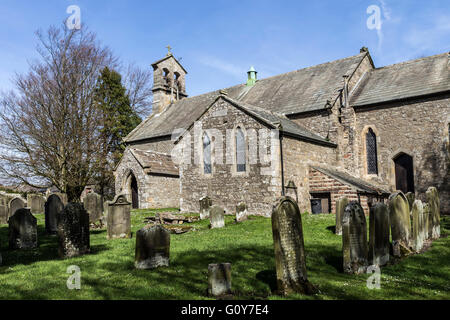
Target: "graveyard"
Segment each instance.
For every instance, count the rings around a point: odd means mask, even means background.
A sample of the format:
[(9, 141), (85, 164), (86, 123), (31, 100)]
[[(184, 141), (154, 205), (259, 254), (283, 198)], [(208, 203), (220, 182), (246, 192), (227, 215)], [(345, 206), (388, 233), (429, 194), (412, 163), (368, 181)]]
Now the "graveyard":
[[(148, 219), (162, 212), (178, 213), (176, 209), (131, 210), (131, 237), (108, 239), (108, 232), (105, 226), (90, 229), (90, 252), (76, 257), (62, 259), (58, 253), (58, 237), (45, 231), (45, 218), (43, 213), (33, 214), (37, 221), (38, 247), (12, 251), (8, 246), (8, 224), (0, 224), (0, 250), (3, 260), (0, 270), (1, 299), (216, 299), (207, 295), (208, 283), (208, 265), (216, 263), (231, 263), (232, 294), (226, 299), (308, 299), (317, 300), (340, 299), (450, 299), (450, 293), (450, 236), (450, 216), (441, 216), (440, 227), (441, 238), (424, 243), (421, 253), (395, 259), (391, 258), (388, 264), (381, 269), (380, 289), (369, 289), (366, 285), (369, 273), (349, 274), (343, 272), (342, 236), (335, 234), (335, 215), (302, 213), (301, 218), (308, 281), (317, 288), (317, 292), (309, 295), (294, 293), (282, 296), (275, 293), (277, 287), (271, 218), (251, 216), (246, 220), (236, 224), (234, 215), (225, 215), (225, 227), (209, 229), (210, 219), (192, 221), (189, 232), (170, 235), (170, 261), (168, 266), (160, 266), (155, 269), (139, 269), (135, 267), (136, 232), (147, 225)], [(66, 284), (68, 277), (67, 268), (72, 265), (79, 266), (81, 271), (81, 289), (68, 291)], [(197, 217), (199, 213), (192, 213), (187, 216)], [(369, 239), (369, 228), (367, 228), (367, 239)], [(367, 215), (367, 227), (370, 222)]]

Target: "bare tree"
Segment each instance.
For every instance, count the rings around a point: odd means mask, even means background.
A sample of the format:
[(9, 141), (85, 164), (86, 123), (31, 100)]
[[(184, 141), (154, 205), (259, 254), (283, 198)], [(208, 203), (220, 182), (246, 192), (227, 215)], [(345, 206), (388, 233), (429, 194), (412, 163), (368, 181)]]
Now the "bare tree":
[(36, 32), (39, 42), (37, 49), (41, 59), (30, 64), (30, 71), (14, 78), (15, 90), (3, 96), (0, 103), (0, 174), (35, 187), (42, 187), (51, 184), (67, 194), (70, 201), (78, 201), (80, 195), (94, 174), (96, 164), (101, 156), (99, 119), (101, 114), (95, 103), (95, 85), (101, 69), (107, 66), (115, 66), (116, 60), (109, 49), (98, 44), (94, 34), (84, 26), (79, 30), (69, 30), (64, 26), (60, 28), (50, 27), (46, 33)]
[(150, 115), (152, 110), (151, 108), (152, 104), (152, 74), (150, 69), (143, 69), (138, 66), (134, 64), (129, 64), (125, 72), (124, 85), (127, 90), (127, 94), (130, 100), (130, 103), (135, 112), (142, 118), (144, 119)]

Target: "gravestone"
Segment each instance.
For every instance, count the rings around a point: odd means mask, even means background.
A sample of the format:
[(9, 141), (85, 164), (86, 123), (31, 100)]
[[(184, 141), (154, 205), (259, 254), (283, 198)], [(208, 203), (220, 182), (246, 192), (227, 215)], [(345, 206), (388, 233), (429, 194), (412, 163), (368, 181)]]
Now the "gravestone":
[(210, 215), (210, 209), (212, 205), (212, 201), (209, 197), (205, 196), (206, 197), (202, 197), (199, 201), (200, 207), (200, 218), (201, 220), (206, 219), (208, 219)]
[(13, 214), (14, 216), (15, 211), (19, 209), (27, 207), (26, 206), (26, 202), (22, 199), (18, 197), (11, 199), (8, 206), (9, 206), (9, 216), (10, 218)]
[(58, 250), (59, 256), (63, 258), (68, 258), (85, 254), (90, 252), (89, 216), (81, 203), (70, 203), (65, 206), (63, 210), (57, 214), (57, 218)]
[(208, 295), (218, 297), (216, 296), (221, 296), (231, 294), (231, 263), (222, 263), (218, 264), (208, 264)]
[(241, 222), (247, 220), (247, 207), (245, 203), (239, 203), (236, 207), (236, 220), (237, 222)]
[(430, 218), (431, 212), (428, 203), (423, 203), (423, 210), (424, 228), (424, 239), (429, 239), (430, 232)]
[(426, 192), (426, 196), (430, 211), (429, 228), (430, 233), (429, 234), (429, 238), (434, 239), (438, 239), (440, 236), (440, 201), (438, 192), (435, 187), (429, 187)]
[(423, 244), (425, 239), (424, 216), (423, 205), (420, 200), (415, 200), (412, 206), (413, 227), (412, 234), (412, 239), (411, 243), (413, 247), (416, 252), (420, 252), (423, 247)]
[(170, 232), (161, 225), (156, 225), (154, 226), (148, 225), (137, 231), (136, 236), (135, 261), (135, 267), (138, 269), (153, 269), (162, 266), (169, 266), (170, 244)]
[(344, 212), (345, 208), (348, 204), (348, 198), (344, 197), (336, 201), (336, 218), (335, 216), (336, 221), (335, 234), (340, 235), (342, 235), (342, 219)]
[(370, 208), (369, 223), (369, 263), (372, 265), (383, 266), (387, 264), (389, 260), (390, 239), (390, 235), (389, 214), (388, 207), (383, 203), (376, 203)]
[(92, 193), (89, 193), (84, 197), (83, 202), (85, 208), (88, 213), (90, 218), (90, 222), (95, 222), (99, 221), (102, 217), (103, 212), (102, 205), (102, 200), (100, 195), (96, 193), (90, 192)]
[(9, 211), (7, 206), (5, 205), (0, 205), (0, 224), (7, 224), (9, 216)]
[(399, 257), (404, 254), (401, 252), (404, 251), (404, 253), (408, 253), (409, 247), (409, 240), (411, 233), (411, 224), (408, 199), (407, 200), (405, 195), (401, 192), (396, 192), (398, 193), (391, 194), (389, 198), (389, 219), (391, 227), (391, 231), (393, 251), (393, 255)]
[(131, 238), (131, 203), (127, 201), (126, 195), (117, 195), (113, 201), (107, 201), (107, 219), (106, 217), (107, 225), (107, 239), (122, 238)]
[(40, 213), (44, 213), (45, 197), (39, 194), (28, 194), (27, 197), (27, 206), (31, 209), (31, 213), (35, 214)]
[(405, 194), (405, 196), (408, 202), (409, 206), (409, 210), (410, 212), (412, 211), (412, 207), (415, 200), (415, 194), (411, 192), (409, 192)]
[(215, 228), (221, 228), (225, 226), (224, 219), (224, 209), (220, 207), (215, 205), (210, 208), (210, 225), (212, 229)]
[(31, 213), (30, 208), (21, 208), (16, 210), (14, 214), (10, 217), (8, 221), (9, 227), (9, 245), (10, 249), (26, 249), (35, 248), (38, 246), (37, 239), (37, 220)]
[(272, 230), (274, 245), (277, 285), (279, 294), (286, 295), (292, 293), (310, 294), (316, 292), (314, 286), (308, 281), (307, 277), (304, 245), (301, 216), (299, 208), (295, 200), (289, 197), (282, 197), (278, 199), (273, 208), (272, 215)]
[(343, 259), (343, 269), (345, 273), (354, 274), (359, 274), (365, 272), (368, 264), (368, 257), (367, 234), (366, 220), (363, 209), (358, 202), (352, 201), (346, 206), (343, 217), (342, 223)]
[(57, 194), (51, 194), (48, 198), (46, 202), (44, 207), (45, 217), (45, 228), (47, 233), (52, 234), (57, 233), (57, 217), (64, 209), (64, 204), (59, 195)]

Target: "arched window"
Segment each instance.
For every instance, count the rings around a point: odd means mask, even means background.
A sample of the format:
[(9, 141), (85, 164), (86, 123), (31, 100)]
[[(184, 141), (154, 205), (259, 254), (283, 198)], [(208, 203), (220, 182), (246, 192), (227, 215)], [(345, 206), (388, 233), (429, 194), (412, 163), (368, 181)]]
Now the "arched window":
[(378, 174), (377, 155), (377, 148), (376, 135), (370, 127), (368, 131), (366, 134), (366, 149), (367, 169), (367, 173), (370, 174)]
[(211, 141), (206, 131), (203, 135), (203, 169), (205, 174), (210, 174), (212, 173), (211, 160)]
[(236, 131), (236, 156), (237, 172), (245, 172), (246, 170), (246, 152), (245, 137), (244, 133), (241, 128), (238, 127)]

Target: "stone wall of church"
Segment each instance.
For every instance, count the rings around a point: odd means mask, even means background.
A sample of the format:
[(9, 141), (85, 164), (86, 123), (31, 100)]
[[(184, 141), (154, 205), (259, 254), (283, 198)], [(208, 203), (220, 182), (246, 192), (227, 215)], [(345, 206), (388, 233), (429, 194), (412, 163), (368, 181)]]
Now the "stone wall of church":
[(130, 177), (131, 173), (135, 176), (138, 186), (139, 208), (179, 208), (179, 178), (170, 176), (156, 175), (146, 173), (129, 150), (130, 149), (126, 149), (123, 157), (119, 165), (114, 172), (115, 178), (115, 190), (116, 194), (126, 194), (129, 201), (131, 201)]
[[(232, 132), (238, 125), (245, 129), (248, 144), (248, 132), (252, 129), (258, 130), (266, 127), (252, 117), (223, 100), (219, 99), (201, 118), (202, 129), (215, 129), (217, 136), (222, 135), (222, 144), (216, 136), (212, 135), (213, 155), (212, 174), (204, 174), (202, 162), (194, 162), (194, 154), (198, 155), (201, 160), (201, 150), (194, 151), (193, 140), (198, 141), (197, 146), (201, 146), (201, 140), (202, 134), (195, 135), (194, 128), (190, 128), (192, 154), (191, 155), (191, 164), (180, 164), (181, 194), (181, 212), (199, 212), (199, 199), (204, 196), (209, 196), (215, 205), (223, 206), (227, 214), (234, 214), (236, 206), (239, 202), (246, 202), (250, 214), (270, 216), (275, 199), (281, 195), (281, 188), (280, 169), (276, 167), (271, 174), (263, 169), (269, 167), (258, 160), (256, 164), (249, 164), (248, 151), (247, 153), (246, 173), (236, 173), (236, 167), (231, 161), (227, 161), (226, 150), (227, 146), (231, 146), (229, 154), (234, 154), (235, 150), (233, 145), (234, 135), (229, 135), (232, 139), (226, 140), (227, 132)], [(223, 156), (219, 157), (220, 153), (216, 153), (215, 149), (220, 143), (223, 147)], [(274, 158), (279, 160), (279, 148), (275, 148)], [(223, 163), (218, 163), (221, 157)]]
[(324, 166), (335, 165), (336, 161), (336, 149), (332, 147), (324, 146), (286, 137), (283, 137), (283, 160), (284, 182), (285, 187), (291, 179), (297, 187), (298, 203), (299, 207), (302, 212), (306, 211), (311, 212), (310, 199), (309, 172), (309, 167), (312, 165)]
[[(424, 200), (425, 192), (429, 186), (435, 186), (439, 190), (441, 202), (441, 212), (450, 213), (450, 159), (449, 134), (450, 112), (450, 94), (438, 97), (425, 99), (417, 99), (413, 101), (387, 104), (373, 107), (356, 109), (356, 136), (355, 140), (358, 160), (355, 164), (356, 169), (361, 177), (371, 181), (379, 185), (383, 185), (391, 190), (395, 190), (395, 170), (393, 158), (403, 152), (413, 157), (414, 181), (416, 196)], [(370, 126), (377, 136), (378, 176), (366, 175), (365, 133)]]

